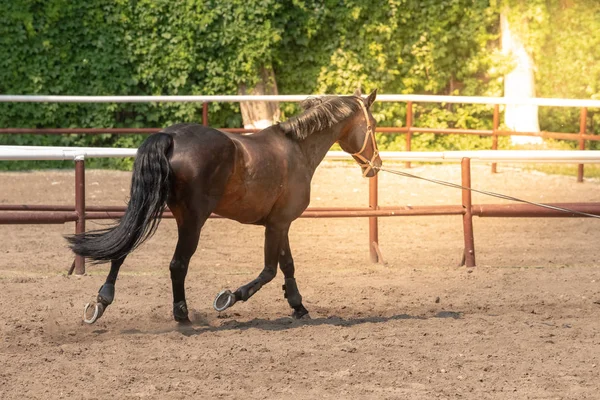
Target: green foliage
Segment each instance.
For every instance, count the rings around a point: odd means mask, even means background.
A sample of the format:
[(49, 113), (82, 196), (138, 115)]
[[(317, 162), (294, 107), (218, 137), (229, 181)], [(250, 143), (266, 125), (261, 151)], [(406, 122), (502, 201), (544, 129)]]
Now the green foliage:
[[(274, 62), (279, 88), (284, 92), (351, 93), (359, 85), (365, 90), (377, 88), (384, 93), (412, 94), (483, 95), (496, 96), (501, 94), (500, 69), (490, 68), (498, 62), (498, 52), (492, 49), (498, 38), (498, 10), (487, 1), (477, 0), (416, 1), (402, 0), (378, 0), (370, 2), (344, 0), (340, 1), (292, 1), (286, 3), (286, 34), (280, 43)], [(451, 107), (440, 109), (422, 107), (415, 109), (415, 125), (459, 127), (491, 127), (491, 108), (462, 106), (455, 111), (463, 112), (459, 117), (447, 112)], [(403, 126), (405, 119), (405, 104), (377, 103), (374, 110), (379, 126)], [(483, 115), (482, 120), (465, 116), (470, 112)]]

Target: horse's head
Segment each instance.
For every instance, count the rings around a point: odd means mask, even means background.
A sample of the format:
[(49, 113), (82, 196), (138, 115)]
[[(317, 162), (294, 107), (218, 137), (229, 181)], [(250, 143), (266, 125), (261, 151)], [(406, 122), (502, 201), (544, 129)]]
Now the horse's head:
[(349, 129), (343, 133), (338, 142), (344, 151), (351, 154), (354, 159), (361, 167), (363, 171), (363, 176), (368, 177), (373, 177), (378, 173), (378, 169), (382, 164), (375, 138), (375, 132), (376, 122), (369, 109), (376, 97), (376, 89), (364, 99), (359, 88), (354, 94), (354, 97), (359, 104), (361, 111), (357, 112), (351, 123), (349, 125)]

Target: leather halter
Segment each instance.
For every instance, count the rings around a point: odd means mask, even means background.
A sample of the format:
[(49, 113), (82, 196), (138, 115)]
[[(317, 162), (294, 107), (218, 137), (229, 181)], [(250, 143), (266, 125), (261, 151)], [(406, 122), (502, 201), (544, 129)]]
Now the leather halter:
[[(362, 147), (358, 152), (351, 154), (354, 158), (355, 157), (359, 159), (358, 164), (362, 167), (366, 167), (363, 173), (363, 177), (366, 177), (371, 170), (375, 168), (373, 164), (374, 160), (378, 157), (379, 153), (377, 146), (373, 129), (368, 114), (367, 109), (364, 104), (362, 100), (357, 100), (360, 105), (365, 117), (365, 121), (367, 125), (367, 129)], [(361, 154), (365, 149), (367, 145), (369, 137), (371, 139), (373, 147), (373, 154), (370, 160)]]

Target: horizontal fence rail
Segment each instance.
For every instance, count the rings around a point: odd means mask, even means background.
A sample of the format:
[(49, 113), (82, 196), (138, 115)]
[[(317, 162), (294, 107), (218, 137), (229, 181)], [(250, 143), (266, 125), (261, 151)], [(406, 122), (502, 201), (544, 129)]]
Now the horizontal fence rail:
[[(0, 95), (0, 102), (34, 102), (39, 103), (43, 102), (54, 103), (142, 103), (165, 102), (195, 102), (199, 103), (222, 102), (243, 102), (250, 101), (273, 102), (300, 102), (310, 97), (320, 96), (316, 95), (204, 95), (196, 96), (192, 95), (186, 96), (66, 96), (44, 95)], [(548, 98), (530, 98), (458, 96), (377, 94), (377, 102), (405, 102), (428, 103), (460, 103), (498, 105), (530, 105), (560, 107), (575, 107), (600, 108), (600, 100), (574, 99)]]
[[(446, 134), (465, 134), (483, 136), (531, 136), (556, 139), (569, 140), (579, 140), (600, 141), (600, 135), (554, 132), (543, 131), (539, 132), (520, 132), (497, 130), (473, 129), (445, 128), (409, 127), (376, 127), (376, 133), (387, 134), (406, 134), (423, 133)], [(163, 128), (155, 128), (0, 128), (0, 134), (22, 134), (45, 135), (80, 134), (90, 135), (109, 134), (150, 134), (158, 132)], [(251, 133), (260, 131), (260, 129), (240, 128), (220, 128), (221, 131), (233, 133)]]
[[(600, 150), (592, 150), (583, 152), (576, 150), (495, 150), (491, 151), (485, 150), (471, 151), (418, 152), (392, 151), (380, 151), (381, 158), (386, 161), (454, 162), (459, 162), (464, 158), (468, 158), (475, 162), (548, 163), (600, 163)], [(46, 146), (0, 146), (0, 160), (73, 160), (78, 157), (112, 158), (135, 157), (138, 149), (130, 148), (75, 147)], [(352, 157), (348, 153), (341, 151), (329, 151), (324, 160), (341, 161), (351, 161)]]

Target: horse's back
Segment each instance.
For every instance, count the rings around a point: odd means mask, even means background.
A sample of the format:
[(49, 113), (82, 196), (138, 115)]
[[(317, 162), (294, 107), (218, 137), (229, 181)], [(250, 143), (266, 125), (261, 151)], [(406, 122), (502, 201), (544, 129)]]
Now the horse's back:
[[(169, 134), (173, 137), (172, 162), (177, 162), (177, 159), (181, 157), (194, 159), (198, 161), (210, 159), (211, 160), (216, 157), (226, 157), (230, 152), (235, 151), (235, 146), (226, 134), (213, 128), (197, 124), (181, 123), (164, 128), (161, 132)], [(219, 151), (225, 153), (216, 153)]]
[(214, 128), (194, 123), (179, 123), (167, 127), (161, 130), (161, 132), (169, 134), (175, 139), (180, 140), (187, 140), (204, 141), (221, 137), (225, 138), (227, 137), (225, 133)]
[(172, 201), (176, 202), (185, 201), (192, 203), (202, 203), (206, 201), (217, 201), (223, 193), (234, 168), (236, 148), (234, 144), (224, 133), (212, 128), (196, 124), (177, 124), (165, 128), (162, 132), (171, 135), (173, 139), (173, 144), (169, 155), (171, 167), (174, 179), (174, 195)]

